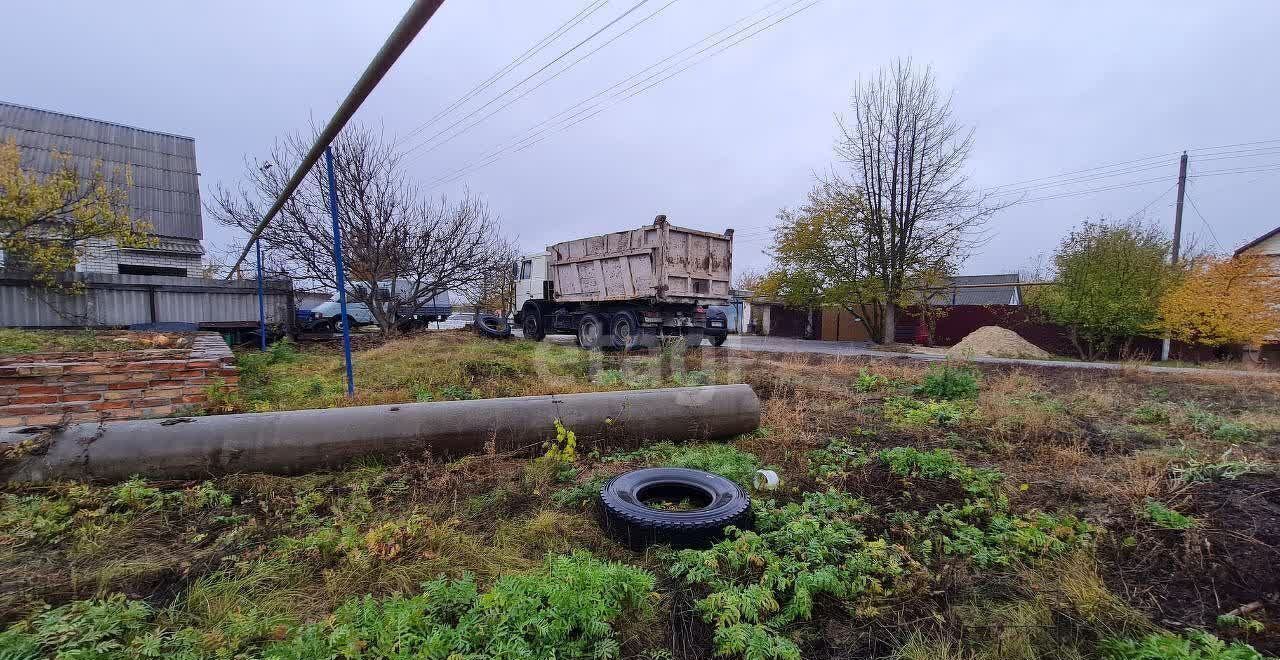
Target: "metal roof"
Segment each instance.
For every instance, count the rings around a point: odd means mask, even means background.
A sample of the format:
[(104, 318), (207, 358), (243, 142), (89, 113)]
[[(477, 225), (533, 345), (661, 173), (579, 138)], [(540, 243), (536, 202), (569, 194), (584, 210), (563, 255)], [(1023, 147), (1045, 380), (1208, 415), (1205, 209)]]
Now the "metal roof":
[[(979, 275), (957, 276), (951, 278), (948, 289), (940, 292), (942, 300), (938, 304), (947, 305), (1016, 305), (1021, 303), (1017, 285), (1020, 279), (1018, 274), (994, 274), (992, 275)], [(964, 285), (992, 285), (995, 284), (1010, 284), (1010, 286), (987, 286), (967, 288)]]
[(1260, 236), (1239, 248), (1233, 253), (1234, 256), (1238, 256), (1250, 249), (1260, 244), (1274, 236), (1280, 233), (1280, 226)]
[(193, 138), (164, 133), (28, 107), (0, 101), (0, 143), (15, 139), (22, 153), (22, 167), (47, 174), (54, 170), (53, 150), (71, 155), (74, 164), (83, 175), (91, 172), (95, 162), (101, 160), (104, 172), (109, 175), (113, 168), (128, 165), (133, 176), (128, 198), (135, 217), (149, 222), (157, 236), (193, 239), (202, 239), (201, 207)]

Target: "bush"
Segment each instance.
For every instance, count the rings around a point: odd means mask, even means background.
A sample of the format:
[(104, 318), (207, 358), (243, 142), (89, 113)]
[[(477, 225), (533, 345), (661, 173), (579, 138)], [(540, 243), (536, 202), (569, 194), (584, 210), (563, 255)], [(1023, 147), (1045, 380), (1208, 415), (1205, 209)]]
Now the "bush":
[(939, 367), (931, 367), (925, 376), (921, 384), (914, 388), (914, 393), (919, 396), (925, 396), (932, 399), (948, 400), (953, 399), (969, 399), (976, 398), (979, 390), (977, 374), (974, 370), (966, 367), (954, 367), (950, 365), (944, 364)]
[(1106, 639), (1099, 647), (1104, 660), (1266, 660), (1263, 655), (1247, 644), (1236, 642), (1228, 644), (1210, 634), (1197, 630), (1191, 630), (1180, 636), (1169, 633), (1152, 634), (1139, 640), (1125, 639)]
[(470, 575), (460, 580), (437, 579), (423, 584), (421, 594), (414, 596), (394, 596), (381, 601), (369, 596), (347, 602), (328, 620), (301, 628), (290, 640), (265, 648), (264, 657), (278, 660), (369, 657), (404, 658), (484, 657), (498, 659), (537, 659), (615, 658), (621, 650), (612, 625), (625, 611), (642, 609), (655, 584), (654, 578), (644, 571), (621, 564), (596, 560), (584, 551), (548, 560), (542, 570), (529, 574), (500, 577), (489, 592), (481, 594)]

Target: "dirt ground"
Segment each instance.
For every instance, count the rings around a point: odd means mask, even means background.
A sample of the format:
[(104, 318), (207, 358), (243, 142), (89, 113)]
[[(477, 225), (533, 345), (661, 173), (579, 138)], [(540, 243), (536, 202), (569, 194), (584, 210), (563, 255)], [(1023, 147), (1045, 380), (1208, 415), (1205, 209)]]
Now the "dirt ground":
[[(454, 336), (409, 339), (402, 357), (391, 344), (367, 348), (364, 384), (383, 377), (376, 402), (440, 399), (442, 392), (525, 394), (729, 382), (748, 382), (762, 399), (763, 429), (720, 446), (580, 446), (570, 467), (557, 471), (535, 456), (486, 454), (446, 464), (416, 455), (368, 462), (340, 471), (292, 477), (247, 474), (200, 482), (6, 488), (0, 521), (0, 619), (12, 625), (49, 606), (118, 593), (149, 605), (156, 630), (195, 630), (208, 653), (252, 654), (308, 623), (321, 622), (351, 597), (415, 592), (426, 579), (474, 575), (481, 585), (538, 567), (545, 557), (581, 550), (648, 571), (658, 579), (648, 614), (614, 622), (621, 657), (708, 658), (715, 650), (715, 628), (694, 605), (708, 593), (669, 574), (673, 558), (658, 549), (635, 554), (602, 535), (592, 500), (604, 478), (644, 465), (681, 464), (735, 475), (759, 464), (780, 470), (786, 488), (757, 498), (797, 503), (813, 494), (837, 492), (869, 502), (877, 512), (855, 519), (862, 533), (906, 548), (922, 538), (916, 526), (937, 511), (958, 512), (975, 502), (972, 482), (900, 471), (876, 457), (905, 448), (961, 461), (964, 480), (999, 474), (986, 497), (999, 514), (1029, 520), (1040, 512), (1080, 519), (1089, 541), (988, 564), (958, 554), (910, 562), (895, 591), (870, 601), (821, 596), (809, 618), (773, 627), (806, 657), (1095, 657), (1102, 639), (1198, 628), (1274, 655), (1280, 651), (1280, 385), (1276, 379), (976, 366), (976, 393), (940, 400), (923, 390), (939, 365), (817, 355), (700, 351), (679, 357), (657, 352), (579, 360), (574, 348), (558, 348), (545, 383), (525, 360), (539, 360), (540, 348), (513, 341), (497, 351), (471, 338)], [(301, 357), (262, 367), (262, 398), (238, 405), (280, 407), (341, 382), (334, 358), (315, 346)], [(435, 351), (433, 359), (463, 361), (494, 354), (496, 361), (428, 381), (398, 361)], [(852, 447), (862, 457), (834, 475), (817, 469), (833, 447)], [(312, 379), (297, 391), (281, 386), (286, 374)], [(1222, 623), (1218, 616), (1242, 609), (1247, 624)], [(373, 354), (398, 367), (369, 367)], [(1058, 523), (1051, 536), (1072, 536)]]

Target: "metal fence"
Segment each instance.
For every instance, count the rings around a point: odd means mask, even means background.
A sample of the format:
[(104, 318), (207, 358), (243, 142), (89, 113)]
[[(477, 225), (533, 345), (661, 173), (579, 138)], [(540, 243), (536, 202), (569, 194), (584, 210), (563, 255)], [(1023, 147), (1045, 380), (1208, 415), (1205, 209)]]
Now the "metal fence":
[[(255, 328), (258, 323), (257, 285), (255, 280), (232, 281), (198, 278), (90, 273), (76, 273), (71, 277), (85, 285), (81, 294), (55, 293), (34, 285), (30, 279), (19, 274), (0, 271), (0, 327), (116, 327), (152, 323), (188, 323), (211, 329)], [(292, 284), (286, 280), (269, 280), (264, 283), (266, 322), (273, 325), (293, 323), (294, 307)]]

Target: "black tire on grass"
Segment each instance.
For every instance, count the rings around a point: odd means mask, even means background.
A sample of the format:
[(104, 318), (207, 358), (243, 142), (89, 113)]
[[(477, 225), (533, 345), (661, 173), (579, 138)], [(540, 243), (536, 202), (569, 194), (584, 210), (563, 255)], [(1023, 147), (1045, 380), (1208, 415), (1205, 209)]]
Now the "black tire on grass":
[[(749, 496), (740, 486), (726, 478), (703, 471), (681, 468), (646, 468), (625, 473), (610, 480), (602, 489), (599, 496), (602, 523), (607, 533), (636, 551), (657, 543), (666, 543), (679, 548), (708, 547), (722, 538), (726, 527), (748, 528), (753, 520)], [(695, 498), (704, 506), (690, 511), (672, 511), (650, 508), (643, 501), (654, 496), (675, 496)]]

